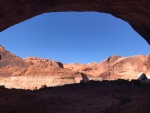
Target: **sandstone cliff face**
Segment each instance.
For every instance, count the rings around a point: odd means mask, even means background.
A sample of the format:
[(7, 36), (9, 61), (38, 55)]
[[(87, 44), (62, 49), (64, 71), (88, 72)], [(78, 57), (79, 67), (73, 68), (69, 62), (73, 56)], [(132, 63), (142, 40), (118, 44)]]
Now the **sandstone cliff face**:
[[(147, 73), (148, 71), (147, 72), (148, 61), (148, 57), (146, 56), (139, 55), (135, 56), (127, 57), (115, 56), (109, 57), (109, 58), (99, 63), (95, 63), (84, 65), (82, 65), (82, 68), (79, 68), (78, 71), (80, 72), (87, 73), (85, 74), (95, 76), (98, 77), (102, 77), (100, 78), (109, 80), (120, 79), (137, 79), (137, 75), (141, 72)], [(77, 64), (70, 64), (66, 64), (68, 65), (64, 65), (64, 67), (71, 69), (75, 71), (76, 71), (77, 68), (76, 67), (78, 67)], [(74, 68), (73, 68), (71, 67), (75, 67)], [(68, 66), (70, 65), (70, 67)], [(78, 66), (80, 67), (80, 65)]]
[(14, 71), (15, 73), (15, 71), (28, 68), (29, 64), (28, 66), (28, 63), (27, 63), (19, 57), (11, 53), (4, 48), (5, 47), (0, 46), (0, 75), (4, 77), (11, 76)]
[[(39, 58), (35, 57), (30, 57), (23, 59), (23, 60), (29, 64), (29, 67), (23, 70), (23, 69), (20, 70), (13, 73), (11, 78), (7, 79), (5, 83), (4, 83), (6, 87), (11, 88), (11, 87), (27, 89), (38, 89), (44, 86), (44, 85), (49, 86), (56, 86), (68, 84), (73, 84), (78, 82), (83, 78), (77, 76), (73, 71), (69, 69), (65, 69), (64, 70), (63, 65), (61, 62), (55, 61), (48, 59)], [(16, 84), (17, 82), (17, 86)]]
[(34, 57), (30, 57), (23, 59), (20, 58), (6, 50), (4, 47), (0, 46), (0, 85), (5, 85), (5, 87), (10, 88), (29, 89), (34, 89), (42, 87), (44, 85), (51, 86), (55, 86), (74, 83), (79, 83), (82, 78), (80, 74), (77, 74), (73, 71), (69, 69), (65, 69), (64, 70), (63, 65), (61, 62), (55, 61), (49, 59), (45, 59)]
[(31, 65), (29, 66), (32, 66), (43, 69), (43, 68), (54, 67), (63, 68), (63, 64), (60, 62), (48, 59), (41, 58), (35, 57), (29, 57), (22, 59), (29, 64)]
[[(0, 46), (0, 85), (4, 85), (9, 88), (17, 88), (30, 89), (34, 89), (42, 87), (44, 85), (51, 86), (55, 86), (67, 84), (71, 84), (78, 83), (85, 78), (87, 79), (85, 80), (105, 80), (126, 79), (137, 79), (138, 74), (142, 72), (146, 73), (144, 74), (149, 74), (149, 60), (150, 56), (136, 55), (138, 56), (123, 57), (116, 55), (117, 56), (112, 56), (99, 63), (79, 64), (62, 64), (61, 62), (55, 61), (49, 59), (45, 59), (36, 57), (28, 57), (24, 59), (22, 59), (11, 53), (7, 51), (4, 47)], [(1, 77), (5, 77), (6, 78), (1, 78)]]
[(63, 66), (63, 64), (61, 62), (55, 61), (49, 59), (45, 59), (36, 57), (28, 57), (24, 59), (23, 60), (28, 63), (29, 67), (24, 70), (23, 70), (13, 73), (13, 76), (64, 76), (64, 74), (67, 78), (67, 76), (71, 76), (72, 75), (72, 71), (68, 69), (64, 69)]
[(136, 31), (150, 44), (150, 11), (149, 13), (150, 7), (150, 1), (148, 0), (124, 0), (126, 1), (120, 0), (71, 0), (31, 0), (17, 0), (13, 1), (7, 0), (0, 0), (0, 31), (2, 31), (6, 29), (11, 26), (23, 21), (24, 21), (37, 15), (49, 12), (78, 11), (82, 12), (83, 11), (89, 11), (102, 12), (111, 14), (116, 17), (121, 19), (127, 21), (131, 26)]
[(0, 68), (5, 68), (3, 67), (12, 68), (24, 68), (28, 67), (28, 64), (19, 57), (11, 53), (4, 48), (5, 47), (0, 46), (0, 57), (1, 55), (0, 64)]
[(148, 56), (148, 61), (147, 70), (150, 74), (150, 53)]
[(106, 77), (105, 74), (107, 72), (103, 72), (100, 76), (102, 76), (102, 78), (107, 79), (119, 79), (117, 78), (126, 79), (137, 79), (137, 75), (141, 72), (147, 73), (147, 62), (148, 58), (145, 56), (140, 55), (138, 56), (134, 56), (122, 58), (118, 58), (115, 62), (111, 63), (108, 62), (108, 67), (109, 65), (108, 69), (107, 73), (108, 73)]

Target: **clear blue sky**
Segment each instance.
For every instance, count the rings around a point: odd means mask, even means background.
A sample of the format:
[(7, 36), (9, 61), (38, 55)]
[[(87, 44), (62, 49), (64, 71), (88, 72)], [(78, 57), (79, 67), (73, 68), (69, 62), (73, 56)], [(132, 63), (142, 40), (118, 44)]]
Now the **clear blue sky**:
[(38, 16), (26, 21), (13, 26), (6, 30), (0, 33), (0, 44), (6, 48), (6, 49), (20, 57), (23, 58), (30, 56), (35, 56), (44, 58), (48, 58), (60, 61), (64, 63), (69, 63), (73, 62), (80, 63), (99, 62), (105, 59), (110, 56), (114, 55), (129, 56), (136, 55), (140, 54), (145, 55), (149, 54), (150, 50), (150, 47), (146, 41), (137, 33), (130, 27), (128, 23), (120, 19), (114, 17), (108, 14), (94, 12), (94, 13), (85, 12), (83, 13), (71, 12), (69, 13), (49, 13)]

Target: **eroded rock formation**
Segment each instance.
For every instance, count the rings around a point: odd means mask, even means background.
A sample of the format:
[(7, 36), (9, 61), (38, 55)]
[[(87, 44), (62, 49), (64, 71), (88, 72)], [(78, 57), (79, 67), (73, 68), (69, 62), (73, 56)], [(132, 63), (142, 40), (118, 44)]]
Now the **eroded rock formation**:
[[(150, 1), (148, 0), (140, 0), (136, 1), (126, 0), (127, 1), (114, 0), (108, 1), (110, 0), (37, 0), (12, 0), (14, 1), (6, 0), (0, 0), (0, 31), (2, 31), (13, 25), (31, 18), (37, 15), (49, 12), (59, 12), (76, 11), (81, 12), (85, 11), (89, 11), (102, 12), (111, 14), (116, 17), (128, 22), (138, 33), (146, 39), (149, 44), (150, 42), (150, 11), (149, 13), (150, 7)], [(3, 54), (1, 55), (0, 53), (0, 59), (1, 63), (0, 66), (4, 66), (8, 68), (11, 67), (15, 67), (20, 66), (23, 68), (27, 66), (27, 64), (23, 61), (21, 59), (16, 62), (13, 59), (13, 62), (3, 60), (4, 55)], [(88, 71), (92, 70), (93, 66), (83, 69), (84, 71)], [(78, 66), (77, 65), (76, 70), (82, 70), (77, 68), (79, 68), (79, 66)], [(149, 67), (149, 63), (146, 69), (150, 70)], [(84, 65), (80, 65), (80, 67), (84, 68)], [(21, 71), (24, 73), (26, 70)], [(19, 59), (19, 56), (15, 58)], [(57, 64), (61, 65), (62, 68), (62, 64)], [(109, 66), (107, 65), (105, 64), (105, 66)], [(44, 66), (46, 65), (45, 63)]]
[(150, 1), (148, 0), (137, 0), (139, 1), (131, 0), (124, 0), (126, 1), (118, 0), (69, 0), (12, 0), (0, 0), (0, 31), (2, 31), (13, 25), (17, 24), (18, 23), (24, 21), (37, 15), (49, 12), (59, 12), (74, 11), (78, 11), (80, 12), (85, 11), (89, 11), (102, 12), (111, 14), (116, 17), (128, 22), (133, 28), (136, 31), (150, 44), (150, 11), (149, 13), (150, 7)]
[(4, 85), (8, 88), (12, 88), (31, 89), (36, 89), (42, 87), (44, 86), (42, 85), (53, 86), (57, 86), (67, 84), (79, 83), (80, 81), (87, 82), (90, 80), (102, 80), (127, 79), (137, 79), (138, 75), (140, 72), (144, 72), (145, 74), (149, 73), (148, 68), (149, 70), (149, 56), (144, 56), (140, 55), (128, 57), (122, 57), (117, 55), (113, 56), (110, 57), (99, 63), (79, 64), (78, 63), (74, 64), (63, 64), (60, 62), (48, 59), (46, 59), (35, 57), (28, 57), (24, 59), (22, 59), (6, 50), (4, 47), (0, 46), (0, 53), (1, 57), (0, 64), (0, 85)]
[(61, 62), (48, 59), (41, 58), (35, 57), (29, 57), (22, 59), (29, 64), (31, 65), (29, 66), (32, 66), (44, 69), (50, 67), (54, 67), (63, 68), (63, 64)]
[(28, 63), (24, 61), (24, 60), (8, 51), (4, 48), (5, 47), (0, 46), (0, 54), (1, 58), (0, 63), (0, 76), (6, 77), (7, 75), (7, 77), (12, 75), (13, 72), (20, 70), (25, 69), (29, 67)]
[(79, 65), (80, 68), (79, 69), (77, 64), (64, 64), (64, 67), (67, 68), (71, 69), (75, 71), (86, 73), (88, 75), (99, 77), (102, 77), (100, 78), (108, 80), (121, 79), (137, 79), (137, 75), (141, 72), (147, 73), (148, 72), (147, 68), (148, 64), (148, 57), (146, 56), (140, 55), (128, 57), (123, 57), (119, 56), (115, 55), (117, 56), (112, 56), (99, 63), (92, 63), (85, 65)]

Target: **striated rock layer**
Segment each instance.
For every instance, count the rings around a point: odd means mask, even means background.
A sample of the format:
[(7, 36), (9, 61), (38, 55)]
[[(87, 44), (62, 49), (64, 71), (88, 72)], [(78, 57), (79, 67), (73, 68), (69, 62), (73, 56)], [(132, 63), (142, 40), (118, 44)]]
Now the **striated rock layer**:
[[(69, 69), (65, 69), (62, 63), (57, 61), (35, 57), (28, 57), (24, 59), (22, 59), (6, 50), (4, 47), (0, 46), (0, 85), (5, 85), (5, 87), (10, 88), (29, 89), (37, 89), (44, 86), (44, 85), (51, 86), (56, 86), (68, 84), (79, 83), (82, 79), (82, 73), (78, 73)], [(84, 76), (86, 76), (85, 73)]]
[(137, 79), (137, 75), (141, 72), (148, 73), (147, 67), (149, 66), (148, 60), (148, 56), (138, 55), (136, 56), (124, 57), (118, 56), (114, 56), (110, 57), (107, 59), (99, 63), (90, 63), (86, 65), (82, 65), (82, 67), (79, 63), (79, 67), (80, 67), (79, 69), (77, 64), (65, 64), (64, 67), (67, 68), (71, 69), (75, 71), (86, 73), (88, 75), (96, 76), (97, 77), (101, 77), (101, 78), (106, 80), (123, 79)]
[(35, 57), (29, 57), (22, 59), (6, 50), (4, 47), (0, 46), (0, 85), (4, 85), (8, 88), (33, 89), (37, 89), (44, 86), (44, 85), (51, 86), (56, 86), (68, 84), (78, 83), (82, 81), (86, 82), (90, 80), (106, 80), (127, 79), (137, 79), (138, 74), (142, 72), (149, 75), (150, 74), (149, 67), (150, 63), (149, 60), (150, 56), (147, 56), (139, 55), (127, 57), (123, 57), (116, 55), (117, 56), (112, 56), (99, 63), (79, 64), (78, 63), (74, 64), (62, 64), (61, 62), (52, 60), (50, 59), (46, 59)]
[(24, 21), (37, 15), (49, 12), (57, 12), (76, 11), (80, 12), (87, 11), (91, 11), (107, 13), (111, 14), (116, 17), (128, 22), (131, 26), (136, 31), (150, 44), (150, 11), (149, 13), (150, 7), (150, 1), (148, 0), (124, 0), (126, 1), (120, 0), (12, 0), (0, 0), (0, 31), (2, 31), (6, 29), (11, 26), (23, 21)]
[(8, 51), (3, 47), (0, 45), (0, 76), (2, 77), (6, 77), (10, 76), (16, 71), (17, 71), (28, 68), (29, 66), (30, 65), (19, 57), (13, 54)]
[(147, 70), (150, 74), (150, 53), (148, 57), (148, 63)]

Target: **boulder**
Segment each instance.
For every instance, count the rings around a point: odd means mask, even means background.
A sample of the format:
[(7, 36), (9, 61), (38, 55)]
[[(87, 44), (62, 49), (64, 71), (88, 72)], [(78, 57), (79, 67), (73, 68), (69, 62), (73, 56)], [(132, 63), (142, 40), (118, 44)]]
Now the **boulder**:
[(144, 73), (142, 71), (138, 76), (138, 80), (143, 81), (149, 80), (148, 79)]

